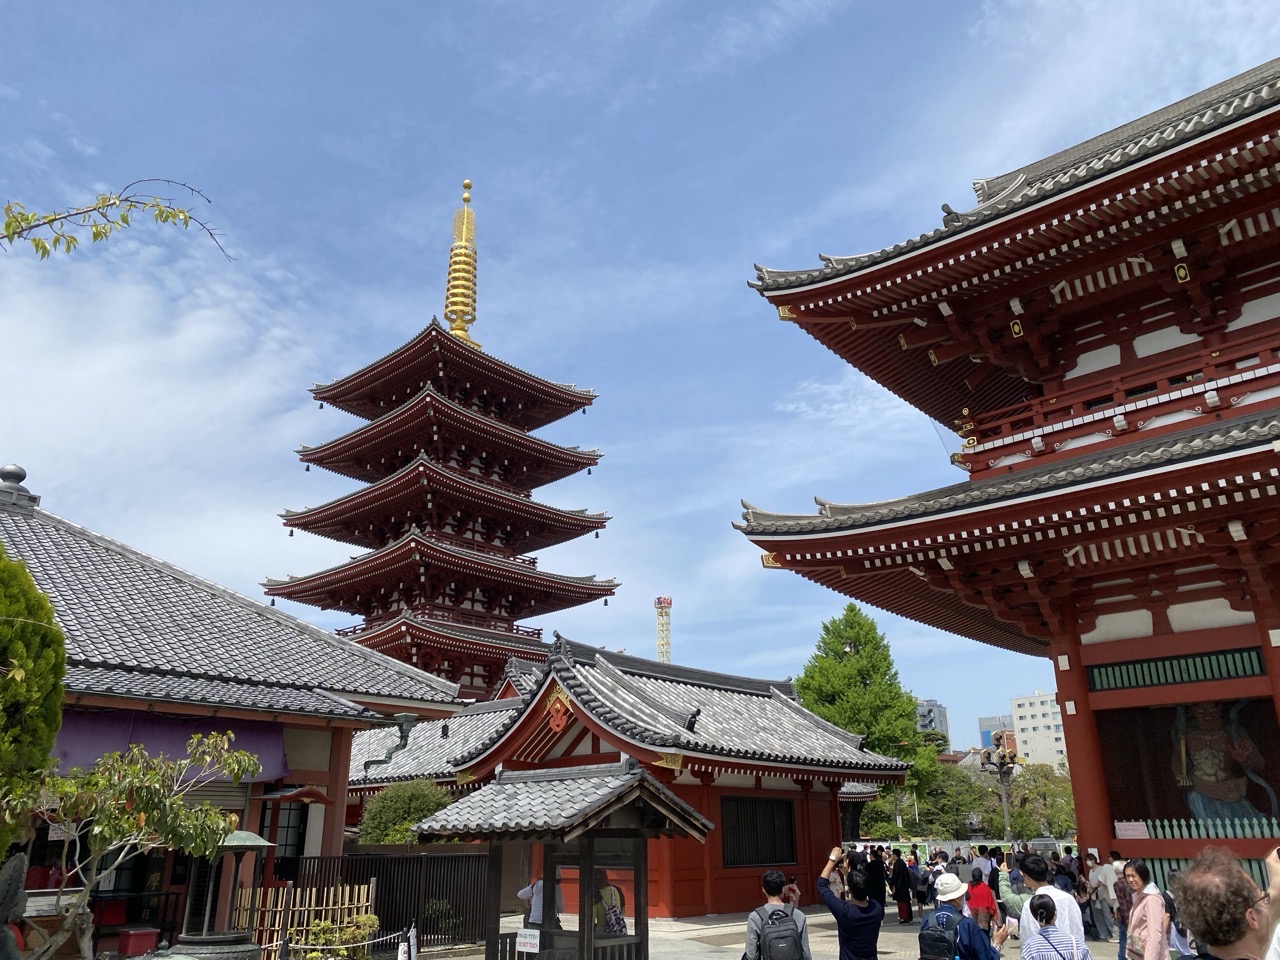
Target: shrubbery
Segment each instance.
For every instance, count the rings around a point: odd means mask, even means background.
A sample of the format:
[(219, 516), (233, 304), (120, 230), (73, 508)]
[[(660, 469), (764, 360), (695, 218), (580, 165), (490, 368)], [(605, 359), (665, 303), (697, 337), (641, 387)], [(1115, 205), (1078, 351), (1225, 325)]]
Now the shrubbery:
[(386, 843), (410, 843), (416, 841), (417, 836), (412, 830), (413, 826), (448, 805), (452, 801), (446, 791), (431, 780), (419, 779), (390, 785), (375, 795), (366, 803), (360, 829), (360, 841), (367, 844)]

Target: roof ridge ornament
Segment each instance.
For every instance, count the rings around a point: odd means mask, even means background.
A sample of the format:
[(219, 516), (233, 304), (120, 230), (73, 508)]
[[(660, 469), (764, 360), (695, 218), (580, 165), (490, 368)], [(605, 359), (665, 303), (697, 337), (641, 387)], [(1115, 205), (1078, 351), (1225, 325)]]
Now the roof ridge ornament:
[(548, 659), (548, 666), (553, 659), (562, 659), (567, 663), (572, 664), (572, 657), (569, 639), (560, 634), (557, 630), (553, 630), (553, 637), (554, 641), (550, 655)]
[(476, 318), (477, 268), (474, 215), (470, 208), (472, 182), (467, 178), (463, 182), (462, 207), (455, 212), (453, 223), (453, 242), (450, 248), (444, 317), (453, 336), (476, 348), (481, 346), (469, 335), (469, 328)]
[(26, 487), (22, 485), (27, 476), (26, 470), (17, 464), (8, 464), (0, 467), (0, 507), (7, 506), (21, 512), (31, 512), (40, 502), (39, 496), (33, 495)]

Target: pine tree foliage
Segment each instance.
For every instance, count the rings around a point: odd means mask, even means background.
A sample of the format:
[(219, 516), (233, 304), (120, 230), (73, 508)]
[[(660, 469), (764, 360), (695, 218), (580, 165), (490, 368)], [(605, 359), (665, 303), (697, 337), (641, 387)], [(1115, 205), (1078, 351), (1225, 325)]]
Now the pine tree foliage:
[[(23, 564), (7, 558), (0, 547), (0, 794), (8, 792), (16, 781), (34, 778), (48, 763), (61, 719), (65, 654), (63, 634), (55, 621), (53, 608), (45, 596), (41, 594)], [(0, 824), (0, 853), (7, 847), (11, 836)]]
[(816, 649), (795, 685), (801, 704), (824, 719), (844, 729), (866, 735), (864, 746), (869, 750), (913, 761), (922, 743), (916, 724), (916, 702), (912, 694), (903, 689), (887, 641), (874, 621), (851, 602), (841, 615), (824, 623)]

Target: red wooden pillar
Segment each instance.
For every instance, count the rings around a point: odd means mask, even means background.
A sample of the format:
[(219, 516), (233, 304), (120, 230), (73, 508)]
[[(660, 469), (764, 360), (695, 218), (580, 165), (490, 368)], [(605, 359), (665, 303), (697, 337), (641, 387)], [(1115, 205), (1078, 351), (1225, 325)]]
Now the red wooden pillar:
[[(792, 778), (800, 792), (799, 813), (800, 811), (799, 838), (800, 849), (797, 856), (797, 870), (803, 877), (815, 873), (809, 868), (813, 861), (813, 839), (811, 802), (813, 781), (805, 779)], [(811, 896), (815, 891), (805, 890)]]
[(1090, 704), (1087, 670), (1080, 657), (1080, 644), (1073, 604), (1063, 604), (1067, 608), (1062, 620), (1070, 633), (1055, 636), (1050, 645), (1057, 683), (1057, 695), (1070, 765), (1080, 848), (1097, 847), (1103, 855), (1110, 847), (1114, 832), (1108, 786), (1102, 761), (1102, 753), (1096, 718)]
[(1244, 567), (1264, 664), (1270, 684), (1273, 706), (1280, 723), (1280, 602), (1275, 593), (1270, 570), (1261, 563), (1252, 544), (1244, 542), (1237, 545), (1237, 553)]
[(830, 832), (830, 846), (840, 845), (842, 838), (842, 820), (839, 797), (843, 782), (834, 780), (828, 780), (822, 782), (828, 789), (830, 796), (830, 812), (828, 828)]
[(342, 852), (345, 824), (345, 802), (348, 788), (352, 735), (353, 731), (346, 727), (336, 727), (332, 729), (329, 769), (329, 781), (326, 787), (326, 794), (335, 800), (329, 807), (322, 807), (324, 819), (320, 855), (325, 856), (339, 856)]
[[(677, 856), (676, 841), (672, 838), (658, 838), (649, 842), (648, 855), (650, 875), (657, 883), (650, 885), (649, 908), (651, 917), (664, 917), (673, 918), (679, 915), (676, 893), (675, 873)], [(673, 785), (678, 773), (670, 768), (646, 765), (645, 770), (665, 787), (679, 793)]]
[[(712, 875), (713, 867), (711, 843), (705, 841), (702, 845), (702, 868), (704, 913), (710, 914), (717, 911), (714, 902), (714, 892), (715, 888)], [(702, 786), (702, 811), (709, 811), (713, 809), (712, 789), (717, 775), (713, 772), (699, 772), (697, 778)]]

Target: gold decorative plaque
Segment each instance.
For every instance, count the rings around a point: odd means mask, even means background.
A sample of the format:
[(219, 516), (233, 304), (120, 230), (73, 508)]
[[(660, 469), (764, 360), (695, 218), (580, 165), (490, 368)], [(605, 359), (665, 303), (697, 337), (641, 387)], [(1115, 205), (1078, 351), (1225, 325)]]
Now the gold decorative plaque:
[(777, 307), (778, 315), (780, 320), (793, 320), (797, 319), (790, 305), (778, 305)]
[(659, 759), (653, 762), (654, 766), (680, 771), (683, 767), (684, 755), (679, 753), (659, 753)]
[[(549, 713), (553, 712), (572, 712), (572, 705), (569, 696), (562, 686), (558, 684), (553, 685), (547, 696), (545, 703), (545, 708)], [(560, 705), (559, 711), (555, 709), (558, 702)]]
[(776, 568), (780, 569), (782, 566), (778, 561), (776, 553), (766, 553), (761, 555), (761, 563), (764, 568)]

